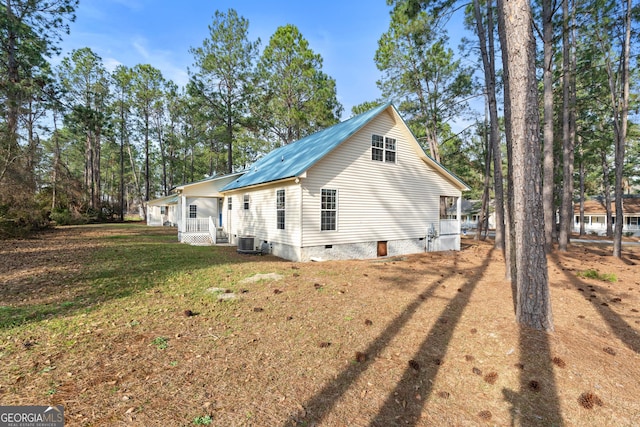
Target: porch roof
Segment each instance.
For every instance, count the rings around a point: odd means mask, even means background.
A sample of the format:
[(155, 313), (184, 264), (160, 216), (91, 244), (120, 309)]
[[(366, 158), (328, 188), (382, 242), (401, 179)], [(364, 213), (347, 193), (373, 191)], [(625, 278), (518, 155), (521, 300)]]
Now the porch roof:
[(178, 196), (176, 194), (173, 194), (166, 196), (155, 199), (149, 200), (146, 205), (153, 206), (158, 206), (173, 205), (177, 204), (178, 200)]
[(216, 175), (194, 182), (181, 185), (175, 187), (175, 190), (180, 193), (196, 196), (207, 197), (221, 197), (220, 190), (223, 187), (230, 181), (246, 172), (244, 171), (227, 174), (222, 174)]

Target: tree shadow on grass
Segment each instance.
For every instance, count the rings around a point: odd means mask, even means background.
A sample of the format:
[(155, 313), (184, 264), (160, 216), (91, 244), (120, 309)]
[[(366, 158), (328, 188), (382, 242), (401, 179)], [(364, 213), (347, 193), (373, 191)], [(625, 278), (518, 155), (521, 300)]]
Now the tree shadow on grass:
[(602, 318), (609, 326), (613, 333), (621, 340), (623, 344), (636, 353), (640, 355), (640, 337), (632, 326), (623, 319), (621, 315), (611, 308), (611, 304), (616, 304), (614, 297), (611, 292), (602, 286), (593, 285), (579, 278), (564, 268), (558, 255), (554, 253), (551, 258), (558, 268), (564, 274), (568, 281), (575, 289), (586, 297), (587, 289), (593, 289), (597, 293), (604, 297), (605, 301), (601, 298), (587, 298)]
[[(519, 342), (520, 362), (516, 366), (520, 371), (519, 379), (520, 383), (518, 392), (504, 387), (502, 391), (505, 400), (510, 403), (511, 425), (538, 426), (562, 426), (564, 423), (561, 412), (553, 368), (553, 360), (550, 347), (549, 336), (546, 331), (539, 331), (519, 324)], [(511, 281), (511, 286), (514, 310), (515, 314), (517, 309), (517, 287), (515, 281)]]
[[(409, 366), (396, 388), (395, 392), (390, 394), (385, 404), (371, 425), (391, 425), (398, 422), (398, 416), (402, 417), (402, 425), (409, 425), (417, 423), (422, 407), (426, 401), (432, 385), (431, 381), (436, 375), (438, 368), (437, 361), (428, 355), (435, 351), (443, 357), (451, 337), (464, 308), (468, 302), (472, 291), (490, 262), (490, 254), (482, 265), (460, 289), (458, 293), (448, 305), (448, 309), (437, 320), (414, 358), (422, 367), (416, 377), (414, 368)], [(431, 284), (412, 301), (380, 334), (364, 351), (367, 356), (366, 360), (350, 365), (328, 384), (303, 405), (306, 415), (304, 420), (292, 418), (285, 423), (284, 427), (293, 427), (304, 423), (315, 422), (320, 423), (352, 385), (373, 363), (382, 352), (410, 321), (418, 309), (432, 297), (443, 281), (456, 274), (455, 267), (450, 273)], [(415, 391), (414, 384), (418, 381), (426, 387), (421, 390), (423, 397), (421, 402), (405, 408), (396, 404), (395, 399), (404, 399), (408, 402), (414, 402)]]
[(552, 358), (548, 334), (544, 331), (539, 331), (521, 325), (519, 329), (519, 341), (520, 363), (516, 366), (520, 371), (520, 391), (515, 391), (504, 388), (503, 393), (505, 400), (510, 403), (511, 426), (563, 426), (563, 422), (554, 375)]
[[(90, 310), (108, 301), (127, 297), (136, 293), (143, 292), (165, 283), (168, 278), (181, 274), (191, 274), (203, 269), (221, 265), (237, 266), (246, 263), (283, 261), (274, 257), (245, 257), (235, 253), (235, 247), (197, 247), (180, 244), (173, 244), (172, 237), (140, 225), (124, 233), (122, 225), (78, 228), (78, 232), (70, 235), (70, 239), (82, 240), (85, 232), (94, 232), (101, 227), (102, 237), (90, 237), (102, 244), (83, 245), (79, 248), (66, 248), (58, 242), (54, 250), (50, 248), (46, 239), (39, 243), (40, 247), (30, 247), (28, 254), (39, 261), (30, 260), (29, 268), (24, 270), (17, 269), (11, 270), (20, 272), (18, 278), (0, 282), (0, 330), (52, 318), (67, 316), (79, 312)], [(54, 256), (56, 251), (66, 251), (64, 259), (58, 259)]]
[[(473, 291), (482, 278), (491, 260), (493, 248), (483, 263), (466, 281), (459, 289), (457, 295), (449, 302), (432, 327), (416, 353), (412, 357), (412, 362), (406, 367), (402, 377), (395, 387), (394, 391), (389, 394), (384, 404), (370, 424), (371, 427), (399, 425), (406, 426), (414, 426), (419, 424), (423, 408), (433, 390), (434, 381), (447, 352), (448, 347), (456, 327), (464, 311), (468, 304)], [(416, 399), (416, 394), (420, 394), (420, 399)]]

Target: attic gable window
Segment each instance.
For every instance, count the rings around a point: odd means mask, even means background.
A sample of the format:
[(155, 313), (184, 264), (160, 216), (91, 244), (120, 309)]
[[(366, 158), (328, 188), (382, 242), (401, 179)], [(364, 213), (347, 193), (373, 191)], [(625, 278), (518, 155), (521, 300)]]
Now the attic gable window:
[(371, 151), (371, 160), (376, 161), (394, 163), (396, 162), (396, 139), (373, 134), (372, 136)]
[(384, 161), (384, 140), (382, 136), (377, 135), (373, 134), (372, 137), (372, 160), (377, 161)]
[(395, 163), (396, 161), (396, 140), (393, 138), (385, 137), (385, 162)]

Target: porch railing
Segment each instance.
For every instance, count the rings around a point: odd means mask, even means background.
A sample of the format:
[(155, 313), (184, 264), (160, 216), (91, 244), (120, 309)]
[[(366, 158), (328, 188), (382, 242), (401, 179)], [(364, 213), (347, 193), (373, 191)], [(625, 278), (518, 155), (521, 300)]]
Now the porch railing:
[(460, 221), (456, 219), (440, 219), (440, 230), (439, 235), (449, 235), (460, 234)]
[(185, 220), (185, 231), (183, 232), (190, 233), (208, 233), (210, 229), (210, 218), (189, 218)]
[[(585, 230), (590, 231), (606, 231), (607, 226), (606, 223), (585, 223)], [(632, 224), (624, 223), (623, 226), (623, 232), (630, 231), (636, 231), (640, 230), (640, 224)], [(580, 227), (580, 222), (574, 222), (574, 231), (579, 231)], [(612, 228), (614, 228), (616, 224), (612, 224)]]

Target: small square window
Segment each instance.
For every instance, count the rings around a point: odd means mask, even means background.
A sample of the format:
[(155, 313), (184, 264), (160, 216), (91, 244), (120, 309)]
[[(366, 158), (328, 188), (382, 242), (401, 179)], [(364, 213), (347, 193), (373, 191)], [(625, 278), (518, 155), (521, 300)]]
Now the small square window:
[(371, 160), (376, 161), (394, 163), (396, 162), (396, 139), (373, 134), (372, 137), (371, 150)]

